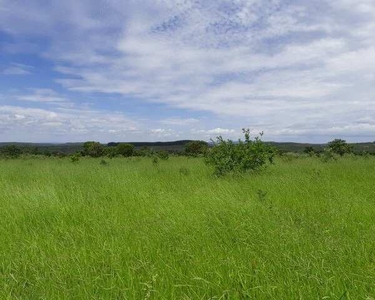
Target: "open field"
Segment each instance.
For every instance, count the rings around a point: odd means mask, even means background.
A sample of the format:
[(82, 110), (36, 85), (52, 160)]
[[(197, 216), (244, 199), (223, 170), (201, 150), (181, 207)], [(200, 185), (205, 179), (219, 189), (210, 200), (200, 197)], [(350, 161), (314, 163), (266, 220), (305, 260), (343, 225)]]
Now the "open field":
[(36, 159), (0, 160), (0, 299), (368, 299), (375, 299), (375, 158), (349, 157), (325, 164), (316, 158), (301, 158), (288, 161), (278, 158), (276, 164), (260, 174), (250, 174), (240, 177), (215, 178), (202, 160), (173, 157), (154, 166), (150, 158), (113, 159), (106, 165), (100, 165), (100, 159), (83, 158), (75, 165), (68, 159)]

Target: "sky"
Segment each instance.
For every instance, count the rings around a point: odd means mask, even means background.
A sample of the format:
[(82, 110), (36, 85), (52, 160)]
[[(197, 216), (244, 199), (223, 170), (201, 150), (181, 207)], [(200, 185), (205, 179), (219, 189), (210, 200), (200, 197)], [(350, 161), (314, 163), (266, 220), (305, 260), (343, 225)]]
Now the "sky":
[(109, 0), (0, 0), (0, 142), (75, 142), (93, 140), (102, 142), (119, 141), (167, 141), (185, 139), (211, 140), (220, 135), (234, 140), (240, 137), (242, 128), (250, 128), (253, 137), (263, 130), (265, 140), (303, 142), (326, 142), (336, 137), (355, 142), (375, 140), (375, 0)]

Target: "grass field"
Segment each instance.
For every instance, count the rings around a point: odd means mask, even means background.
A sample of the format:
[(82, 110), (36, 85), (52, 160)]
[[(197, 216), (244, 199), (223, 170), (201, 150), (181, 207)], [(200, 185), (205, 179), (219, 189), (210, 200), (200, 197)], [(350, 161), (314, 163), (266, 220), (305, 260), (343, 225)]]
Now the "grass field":
[(368, 299), (375, 299), (375, 158), (344, 158), (334, 162), (324, 163), (315, 158), (301, 158), (286, 162), (281, 159), (261, 174), (250, 174), (240, 177), (215, 178), (202, 159), (172, 158), (154, 166), (150, 158), (112, 159), (107, 166), (94, 159), (83, 159), (75, 165), (67, 159), (34, 159), (0, 160), (0, 299)]

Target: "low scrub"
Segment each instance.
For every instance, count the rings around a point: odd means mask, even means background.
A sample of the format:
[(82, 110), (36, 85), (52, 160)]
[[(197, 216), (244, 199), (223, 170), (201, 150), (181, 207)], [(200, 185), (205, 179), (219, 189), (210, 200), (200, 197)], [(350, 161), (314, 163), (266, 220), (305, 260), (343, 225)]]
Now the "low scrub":
[(187, 143), (185, 147), (185, 153), (188, 157), (189, 156), (197, 157), (197, 156), (206, 154), (208, 149), (208, 143), (204, 141), (192, 141), (188, 143)]
[(236, 143), (230, 140), (225, 140), (220, 136), (218, 137), (216, 142), (214, 142), (214, 147), (210, 149), (206, 156), (206, 164), (214, 166), (215, 174), (220, 176), (231, 172), (238, 173), (243, 173), (249, 171), (257, 171), (263, 168), (269, 163), (273, 163), (273, 159), (275, 154), (275, 149), (272, 147), (264, 143), (261, 139), (263, 133), (251, 140), (249, 129), (243, 129), (245, 139), (244, 141), (240, 140)]
[(20, 157), (22, 153), (22, 150), (16, 146), (14, 145), (9, 145), (4, 147), (3, 147), (0, 151), (1, 156), (8, 158), (15, 159)]
[(169, 154), (168, 152), (164, 150), (161, 150), (157, 152), (157, 157), (161, 159), (162, 160), (168, 160), (169, 158)]

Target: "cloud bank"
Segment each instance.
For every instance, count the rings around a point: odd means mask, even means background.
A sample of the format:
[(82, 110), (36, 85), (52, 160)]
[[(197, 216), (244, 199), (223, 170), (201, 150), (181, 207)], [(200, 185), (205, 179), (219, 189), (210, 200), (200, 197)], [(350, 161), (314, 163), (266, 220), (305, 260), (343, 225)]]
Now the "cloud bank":
[[(175, 112), (161, 118), (151, 111), (133, 117), (134, 129), (144, 140), (151, 137), (145, 133), (158, 133), (158, 138), (173, 139), (181, 136), (191, 138), (206, 138), (219, 134), (237, 137), (242, 126), (265, 132), (268, 139), (325, 141), (334, 137), (342, 137), (354, 140), (371, 140), (375, 135), (375, 2), (371, 0), (293, 0), (242, 0), (210, 1), (183, 0), (131, 1), (48, 1), (24, 1), (24, 5), (10, 0), (2, 0), (0, 4), (0, 29), (9, 39), (1, 51), (8, 53), (22, 52), (18, 44), (30, 44), (24, 52), (30, 52), (44, 60), (52, 62), (52, 80), (51, 86), (37, 87), (28, 95), (19, 97), (17, 101), (44, 103), (43, 110), (56, 110), (56, 102), (66, 102), (65, 98), (52, 89), (55, 84), (67, 95), (79, 95), (80, 100), (95, 95), (113, 96), (118, 100), (110, 109), (95, 108), (98, 114), (127, 117), (133, 113), (130, 105), (125, 112), (119, 108), (122, 103), (130, 102), (145, 106), (164, 106)], [(85, 126), (90, 134), (94, 130), (103, 130), (118, 139), (134, 138), (112, 121), (88, 122)], [(3, 108), (3, 120), (14, 120), (14, 110), (27, 109), (42, 119), (47, 117), (26, 106), (13, 106), (8, 102)], [(63, 120), (61, 132), (69, 128), (67, 134), (73, 134), (66, 114), (60, 114)], [(14, 66), (3, 71), (15, 75), (31, 71)], [(79, 101), (69, 100), (75, 109)], [(24, 132), (28, 132), (28, 125), (23, 123)], [(87, 111), (85, 117), (90, 118), (92, 112)], [(95, 136), (103, 140), (105, 133)]]

